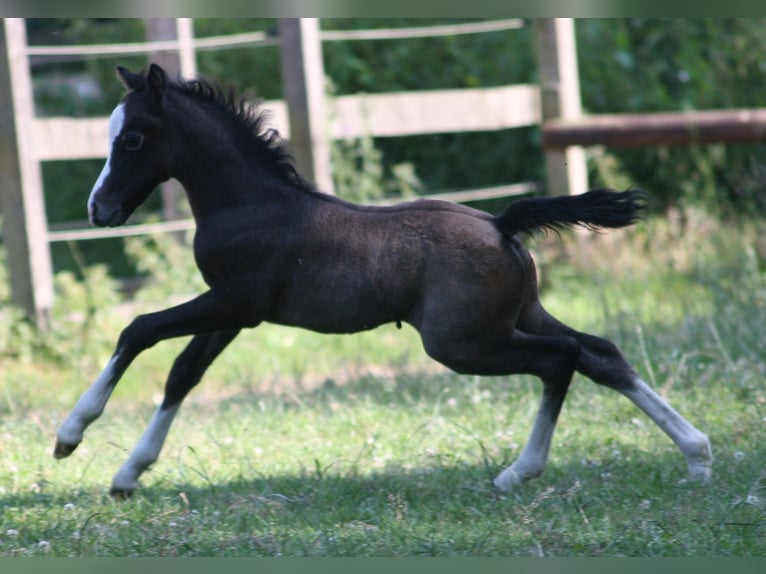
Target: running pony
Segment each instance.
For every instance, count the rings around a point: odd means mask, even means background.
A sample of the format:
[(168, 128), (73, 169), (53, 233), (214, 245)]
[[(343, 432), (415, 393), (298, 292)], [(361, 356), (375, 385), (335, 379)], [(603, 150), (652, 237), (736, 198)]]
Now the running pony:
[(166, 338), (193, 336), (175, 361), (167, 379), (164, 398), (138, 443), (112, 481), (111, 494), (128, 497), (137, 487), (140, 474), (158, 459), (163, 442), (185, 396), (199, 382), (205, 370), (242, 329), (269, 322), (327, 333), (354, 333), (388, 323), (409, 323), (419, 332), (426, 353), (456, 372), (483, 375), (533, 374), (543, 382), (541, 405), (528, 441), (517, 460), (496, 477), (495, 486), (505, 490), (543, 473), (557, 419), (575, 370), (629, 398), (665, 431), (685, 456), (691, 477), (705, 482), (710, 477), (712, 457), (708, 438), (677, 413), (638, 376), (612, 342), (568, 328), (546, 312), (539, 301), (535, 266), (518, 235), (570, 227), (617, 228), (635, 223), (645, 203), (640, 191), (594, 190), (578, 196), (522, 199), (497, 216), (445, 201), (421, 200), (385, 207), (361, 206), (320, 192), (299, 176), (278, 134), (264, 129), (264, 115), (235, 94), (203, 81), (171, 81), (160, 67), (153, 64), (139, 74), (118, 66), (117, 73), (128, 92), (109, 118), (110, 154), (88, 200), (89, 219), (96, 226), (119, 226), (165, 179), (176, 178), (185, 188), (196, 225), (193, 254), (209, 290), (190, 301), (159, 312), (138, 316), (121, 332), (112, 358), (58, 429), (54, 457), (68, 457), (81, 442), (86, 427), (100, 416), (117, 382), (138, 354)]

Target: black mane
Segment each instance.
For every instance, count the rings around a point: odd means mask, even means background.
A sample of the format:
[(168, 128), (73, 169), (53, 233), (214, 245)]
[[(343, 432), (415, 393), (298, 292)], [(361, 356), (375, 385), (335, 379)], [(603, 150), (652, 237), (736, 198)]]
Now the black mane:
[(231, 121), (231, 127), (244, 135), (248, 144), (254, 147), (256, 153), (272, 165), (276, 174), (287, 183), (307, 191), (316, 191), (315, 186), (300, 175), (295, 166), (294, 158), (288, 149), (287, 144), (276, 129), (265, 127), (269, 117), (269, 111), (264, 109), (246, 93), (241, 93), (233, 87), (225, 87), (218, 83), (200, 79), (180, 80), (169, 83), (169, 88), (177, 92), (191, 97), (197, 101), (220, 110)]

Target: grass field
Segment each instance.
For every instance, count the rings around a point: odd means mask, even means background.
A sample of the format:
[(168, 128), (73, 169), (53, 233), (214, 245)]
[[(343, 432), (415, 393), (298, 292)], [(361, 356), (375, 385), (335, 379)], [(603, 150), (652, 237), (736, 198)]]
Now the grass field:
[(657, 391), (711, 438), (716, 461), (710, 485), (688, 483), (683, 458), (668, 439), (627, 400), (578, 376), (565, 404), (545, 475), (507, 494), (494, 490), (491, 479), (517, 456), (526, 441), (539, 398), (540, 384), (530, 377), (482, 378), (454, 375), (424, 358), (415, 332), (390, 326), (352, 337), (328, 337), (269, 325), (244, 334), (220, 359), (184, 406), (157, 465), (142, 478), (142, 488), (127, 502), (112, 501), (106, 493), (112, 476), (134, 445), (160, 397), (165, 374), (184, 341), (165, 342), (141, 356), (119, 386), (103, 417), (90, 428), (83, 443), (70, 460), (54, 461), (51, 456), (56, 427), (107, 359), (118, 332), (133, 312), (104, 306), (91, 311), (85, 328), (74, 307), (59, 320), (59, 358), (33, 349), (0, 358), (0, 556), (766, 556), (766, 344), (762, 334), (766, 310), (766, 276), (757, 250), (757, 232), (744, 225), (736, 235), (702, 217), (682, 229), (652, 220), (631, 231), (596, 237), (549, 238), (535, 244), (549, 310), (575, 327), (611, 337)]

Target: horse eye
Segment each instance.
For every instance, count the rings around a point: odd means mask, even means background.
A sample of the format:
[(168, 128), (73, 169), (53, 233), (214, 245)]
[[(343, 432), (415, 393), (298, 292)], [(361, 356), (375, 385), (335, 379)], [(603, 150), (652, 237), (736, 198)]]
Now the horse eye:
[(136, 132), (129, 132), (123, 135), (123, 143), (126, 150), (131, 151), (136, 151), (142, 147), (144, 140), (143, 134)]

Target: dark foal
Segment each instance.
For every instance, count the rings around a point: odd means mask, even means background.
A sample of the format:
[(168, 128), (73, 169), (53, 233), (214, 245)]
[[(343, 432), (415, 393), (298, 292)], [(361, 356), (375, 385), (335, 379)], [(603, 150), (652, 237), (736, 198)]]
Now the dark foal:
[(57, 433), (56, 458), (68, 457), (81, 441), (86, 427), (100, 416), (118, 380), (140, 352), (167, 338), (192, 335), (190, 343), (175, 361), (166, 384), (165, 397), (135, 449), (114, 478), (111, 493), (125, 496), (136, 489), (140, 474), (158, 458), (165, 437), (184, 397), (242, 328), (252, 328), (265, 321), (331, 333), (351, 333), (393, 322), (407, 322), (419, 331), (427, 354), (457, 372), (485, 375), (534, 374), (543, 381), (542, 403), (529, 440), (518, 459), (494, 480), (502, 490), (543, 473), (556, 421), (575, 370), (627, 396), (666, 432), (686, 457), (691, 477), (704, 481), (710, 477), (712, 457), (708, 439), (648, 387), (610, 341), (575, 331), (550, 316), (539, 303), (534, 262), (516, 235), (541, 229), (557, 229), (575, 226), (613, 228), (629, 225), (637, 219), (643, 204), (641, 193), (594, 190), (579, 196), (520, 200), (498, 216), (444, 201), (422, 200), (386, 207), (359, 206), (318, 192), (296, 173), (282, 143), (273, 132), (263, 131), (263, 117), (234, 96), (201, 81), (171, 82), (156, 64), (138, 75), (118, 67), (118, 75), (129, 91), (110, 118), (111, 153), (88, 201), (89, 218), (97, 226), (120, 226), (160, 182), (175, 177), (184, 185), (196, 223), (193, 255), (210, 290), (191, 301), (166, 310), (137, 317), (120, 335), (113, 357), (91, 387), (83, 395)]

